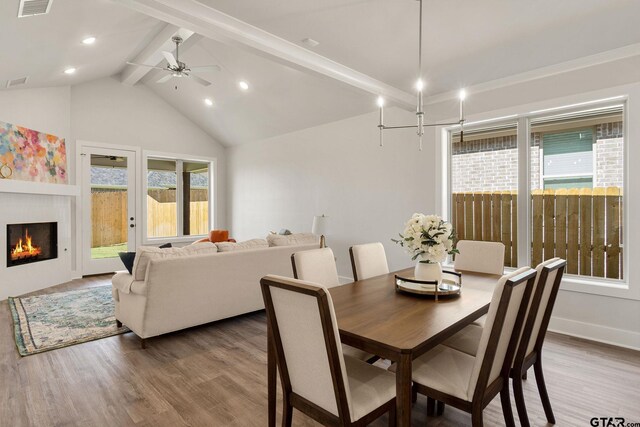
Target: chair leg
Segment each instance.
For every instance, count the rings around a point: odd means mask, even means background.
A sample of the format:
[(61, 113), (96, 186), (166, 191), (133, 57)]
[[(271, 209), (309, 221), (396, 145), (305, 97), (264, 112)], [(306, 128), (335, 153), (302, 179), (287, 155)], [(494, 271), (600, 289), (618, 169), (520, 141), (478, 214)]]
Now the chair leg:
[(482, 406), (478, 405), (473, 407), (472, 412), (472, 427), (483, 427), (483, 411)]
[(432, 417), (435, 416), (435, 406), (436, 402), (435, 399), (431, 398), (432, 397), (427, 397), (427, 415), (428, 417)]
[(530, 427), (530, 425), (527, 413), (523, 391), (522, 378), (521, 376), (515, 375), (513, 379), (514, 396), (517, 410), (520, 421), (521, 427)]
[(417, 401), (418, 392), (416, 387), (412, 387), (412, 403), (416, 403)]
[(141, 345), (141, 349), (146, 349), (146, 339), (141, 339), (140, 343)]
[(534, 371), (537, 385), (545, 414), (549, 423), (554, 424), (556, 423), (554, 415), (552, 409), (545, 383), (541, 361), (541, 356), (542, 355), (538, 354), (538, 358), (534, 365)]
[(440, 401), (436, 401), (436, 416), (442, 416), (444, 412), (445, 407), (445, 403)]
[(292, 423), (292, 419), (293, 407), (290, 405), (288, 396), (284, 392), (283, 395), (283, 405), (282, 426), (285, 427), (291, 427)]
[(396, 421), (397, 417), (396, 406), (395, 401), (394, 401), (389, 412), (389, 416), (388, 425), (390, 427), (396, 427)]
[(522, 375), (521, 379), (522, 377), (522, 380), (527, 380), (527, 372), (526, 372)]
[(509, 391), (508, 382), (507, 378), (506, 383), (500, 393), (501, 403), (506, 427), (515, 427), (515, 422), (511, 405)]

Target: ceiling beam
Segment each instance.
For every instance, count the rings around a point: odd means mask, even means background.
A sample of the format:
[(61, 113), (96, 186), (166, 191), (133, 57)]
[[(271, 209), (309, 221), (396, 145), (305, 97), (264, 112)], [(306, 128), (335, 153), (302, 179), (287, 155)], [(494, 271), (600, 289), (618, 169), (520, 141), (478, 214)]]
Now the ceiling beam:
[(187, 28), (208, 38), (245, 49), (285, 64), (312, 71), (347, 84), (375, 95), (385, 97), (387, 101), (409, 109), (415, 108), (415, 96), (302, 47), (208, 6), (194, 0), (115, 0), (118, 2), (137, 11), (182, 28)]
[[(174, 52), (175, 48), (175, 43), (170, 39), (175, 35), (180, 35), (184, 41), (180, 47), (180, 53), (185, 52), (198, 41), (203, 38), (189, 30), (182, 29), (176, 25), (166, 24), (147, 45), (131, 62), (155, 66), (165, 66), (166, 64), (161, 52), (166, 51)], [(121, 73), (120, 79), (123, 84), (133, 86), (148, 74), (153, 69), (145, 67), (132, 65), (127, 65)]]

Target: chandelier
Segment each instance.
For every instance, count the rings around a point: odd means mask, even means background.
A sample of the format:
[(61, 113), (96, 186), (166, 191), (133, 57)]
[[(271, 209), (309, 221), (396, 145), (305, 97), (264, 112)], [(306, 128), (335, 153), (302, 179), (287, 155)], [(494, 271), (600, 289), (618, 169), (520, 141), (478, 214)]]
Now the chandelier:
[(463, 142), (464, 110), (464, 101), (466, 94), (463, 88), (459, 92), (460, 110), (459, 120), (457, 122), (441, 123), (425, 123), (423, 107), (423, 92), (425, 84), (422, 78), (422, 49), (423, 27), (423, 0), (417, 0), (419, 3), (419, 31), (418, 54), (418, 72), (416, 84), (417, 96), (417, 104), (416, 111), (417, 125), (388, 126), (384, 124), (384, 105), (385, 101), (383, 97), (379, 96), (377, 100), (377, 104), (379, 108), (379, 122), (378, 126), (380, 134), (380, 147), (383, 147), (383, 134), (384, 130), (397, 129), (416, 128), (419, 141), (419, 150), (422, 151), (422, 138), (424, 134), (424, 127), (430, 127), (460, 125), (460, 142)]

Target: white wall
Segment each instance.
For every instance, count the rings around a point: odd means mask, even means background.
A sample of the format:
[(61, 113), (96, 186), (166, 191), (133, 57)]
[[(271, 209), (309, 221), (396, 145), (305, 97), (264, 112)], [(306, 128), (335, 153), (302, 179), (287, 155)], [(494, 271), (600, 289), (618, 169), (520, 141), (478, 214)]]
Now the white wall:
[[(347, 248), (353, 244), (380, 241), (385, 245), (391, 268), (397, 269), (411, 264), (402, 250), (390, 241), (402, 230), (404, 222), (415, 212), (433, 212), (434, 204), (433, 133), (424, 142), (425, 151), (419, 152), (417, 138), (413, 130), (386, 131), (384, 148), (379, 147), (377, 123), (377, 113), (371, 113), (228, 149), (229, 185), (229, 221), (233, 236), (240, 240), (263, 237), (271, 230), (286, 228), (296, 232), (310, 232), (313, 215), (324, 214), (329, 216), (327, 242), (337, 257), (339, 275), (352, 276)], [(416, 115), (393, 107), (386, 111), (386, 123), (413, 124)]]
[(71, 127), (74, 140), (136, 146), (143, 149), (171, 153), (214, 157), (218, 159), (217, 184), (216, 226), (223, 229), (226, 224), (226, 150), (223, 146), (144, 85), (128, 86), (122, 84), (114, 78), (106, 78), (71, 87)]
[[(240, 239), (259, 237), (269, 231), (284, 227), (297, 231), (309, 231), (313, 214), (325, 213), (330, 216), (331, 231), (327, 241), (338, 257), (338, 269), (341, 276), (351, 276), (347, 250), (350, 245), (363, 242), (380, 241), (384, 243), (392, 270), (411, 265), (406, 255), (389, 241), (401, 230), (403, 222), (415, 211), (440, 213), (440, 182), (441, 165), (435, 140), (440, 131), (428, 135), (423, 153), (416, 150), (416, 138), (411, 131), (387, 131), (385, 148), (377, 147), (377, 112), (367, 114), (230, 149), (228, 154), (229, 206), (228, 216), (233, 234)], [(475, 94), (471, 91), (467, 104), (468, 119), (475, 120), (531, 111), (533, 107), (549, 104), (563, 105), (572, 100), (576, 102), (602, 97), (610, 88), (639, 81), (640, 58), (631, 58)], [(557, 331), (640, 349), (640, 303), (631, 292), (614, 297), (564, 290), (560, 293), (551, 327)], [(640, 90), (621, 90), (629, 95), (629, 121), (634, 123), (627, 136), (630, 151), (628, 158), (640, 158), (640, 145), (632, 143), (640, 136), (639, 110)], [(449, 101), (427, 107), (427, 117), (431, 120), (449, 121), (457, 116), (457, 101)], [(627, 193), (631, 219), (640, 214), (636, 188), (640, 183), (640, 170), (636, 169), (630, 176)], [(387, 115), (388, 123), (412, 124), (415, 120), (414, 114), (390, 108)], [(630, 286), (637, 290), (640, 285), (640, 264), (629, 273)], [(639, 237), (627, 242), (632, 260), (640, 252), (633, 242), (640, 241)], [(629, 224), (630, 236), (636, 236), (639, 228)]]

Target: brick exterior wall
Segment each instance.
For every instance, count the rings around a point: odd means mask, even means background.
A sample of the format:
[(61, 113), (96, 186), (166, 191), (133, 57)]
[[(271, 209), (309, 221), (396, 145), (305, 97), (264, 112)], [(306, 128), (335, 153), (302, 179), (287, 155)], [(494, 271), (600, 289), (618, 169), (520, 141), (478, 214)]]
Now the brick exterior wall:
[[(452, 149), (452, 192), (517, 190), (517, 137), (513, 135), (500, 137), (471, 140), (465, 140), (462, 144), (454, 143)], [(594, 187), (623, 186), (623, 122), (601, 123), (596, 126), (596, 143), (594, 148), (595, 164)], [(540, 146), (542, 138), (542, 133), (532, 133), (531, 160), (531, 189), (540, 189)]]

